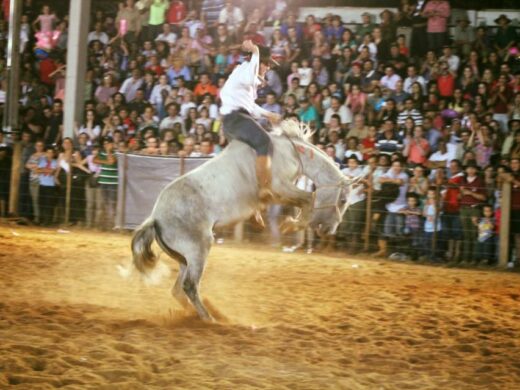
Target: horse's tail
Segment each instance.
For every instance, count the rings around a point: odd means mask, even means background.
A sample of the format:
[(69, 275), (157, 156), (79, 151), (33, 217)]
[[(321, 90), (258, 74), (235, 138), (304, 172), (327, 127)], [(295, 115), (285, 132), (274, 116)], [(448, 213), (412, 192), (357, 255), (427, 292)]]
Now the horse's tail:
[[(133, 256), (133, 262), (134, 268), (138, 270), (141, 275), (143, 280), (146, 284), (153, 285), (159, 284), (163, 278), (170, 276), (170, 270), (167, 265), (159, 261), (159, 257), (155, 255), (151, 248), (154, 241), (156, 239), (162, 248), (164, 246), (160, 234), (159, 227), (154, 219), (150, 217), (135, 231), (131, 245)], [(120, 272), (122, 276), (126, 278), (130, 276), (131, 270), (120, 267)]]
[(148, 274), (155, 268), (158, 258), (153, 252), (151, 247), (156, 237), (156, 231), (155, 220), (150, 217), (141, 224), (141, 225), (134, 233), (131, 245), (133, 256), (133, 263), (136, 269), (142, 274)]

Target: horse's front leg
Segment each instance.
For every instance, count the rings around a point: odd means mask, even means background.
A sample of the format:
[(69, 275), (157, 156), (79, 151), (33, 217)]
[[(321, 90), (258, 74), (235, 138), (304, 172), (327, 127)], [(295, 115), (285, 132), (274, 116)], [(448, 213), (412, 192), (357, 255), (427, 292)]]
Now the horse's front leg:
[(276, 193), (281, 199), (282, 203), (296, 206), (299, 210), (294, 217), (289, 216), (281, 223), (280, 228), (283, 234), (304, 229), (308, 223), (312, 209), (312, 193), (305, 191), (299, 189), (293, 185), (288, 186), (283, 186), (281, 190)]

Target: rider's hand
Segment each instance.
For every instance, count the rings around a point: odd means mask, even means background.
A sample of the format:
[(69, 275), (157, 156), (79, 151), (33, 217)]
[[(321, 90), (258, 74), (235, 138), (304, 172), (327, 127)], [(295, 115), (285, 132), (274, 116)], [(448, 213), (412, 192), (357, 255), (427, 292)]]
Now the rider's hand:
[(283, 117), (279, 114), (275, 113), (270, 113), (268, 116), (269, 121), (273, 124), (277, 124), (281, 122), (282, 118)]
[(252, 41), (253, 40), (245, 40), (242, 45), (243, 50), (247, 52), (252, 52), (256, 46)]

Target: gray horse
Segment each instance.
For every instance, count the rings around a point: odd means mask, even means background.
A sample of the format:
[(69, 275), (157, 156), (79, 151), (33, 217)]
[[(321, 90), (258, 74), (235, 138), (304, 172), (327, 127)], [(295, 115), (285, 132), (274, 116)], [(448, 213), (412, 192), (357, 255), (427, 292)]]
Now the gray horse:
[[(185, 307), (193, 306), (202, 320), (213, 320), (201, 301), (198, 291), (207, 258), (213, 239), (213, 228), (228, 225), (249, 218), (262, 207), (257, 196), (258, 188), (255, 172), (255, 153), (248, 145), (234, 140), (220, 155), (196, 169), (170, 183), (159, 195), (150, 217), (135, 231), (132, 242), (133, 262), (136, 269), (145, 276), (151, 274), (158, 261), (151, 248), (154, 239), (166, 254), (178, 261), (180, 270), (171, 294)], [(348, 206), (348, 195), (353, 181), (347, 180), (334, 163), (325, 153), (307, 141), (308, 133), (294, 121), (284, 121), (272, 138), (274, 150), (272, 159), (273, 181), (272, 186), (277, 202), (296, 206), (302, 209), (299, 219), (287, 221), (294, 229), (309, 225), (321, 234), (333, 234)], [(295, 180), (302, 175), (306, 176), (314, 182), (316, 189), (313, 194), (296, 188)]]

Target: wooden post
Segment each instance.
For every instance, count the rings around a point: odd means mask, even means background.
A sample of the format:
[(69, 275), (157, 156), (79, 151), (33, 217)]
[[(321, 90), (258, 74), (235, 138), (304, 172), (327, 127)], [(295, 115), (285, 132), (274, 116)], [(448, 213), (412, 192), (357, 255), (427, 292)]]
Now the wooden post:
[(502, 187), (501, 210), (501, 216), (499, 238), (499, 257), (498, 266), (502, 268), (506, 268), (508, 264), (509, 258), (510, 221), (511, 215), (511, 178), (509, 174), (509, 177), (503, 180)]
[(123, 174), (122, 187), (123, 187), (121, 192), (117, 191), (121, 194), (122, 199), (121, 200), (121, 205), (119, 223), (119, 228), (124, 229), (126, 218), (126, 195), (128, 179), (128, 153), (129, 152), (125, 151), (123, 157)]
[(185, 171), (185, 158), (186, 157), (182, 156), (180, 158), (180, 165), (179, 170), (180, 168), (180, 172), (179, 176), (180, 176), (184, 175)]
[(65, 225), (68, 225), (70, 217), (70, 210), (71, 196), (72, 172), (72, 163), (70, 163), (69, 166), (69, 170), (66, 175), (66, 191), (65, 208), (65, 212), (64, 221)]
[(365, 235), (364, 249), (367, 253), (369, 251), (370, 241), (370, 236), (372, 216), (372, 200), (373, 188), (372, 173), (370, 173), (367, 179), (369, 184), (367, 189), (366, 210), (365, 224), (365, 228), (364, 237)]
[(10, 186), (10, 190), (9, 205), (8, 214), (12, 216), (17, 216), (18, 214), (19, 195), (20, 183), (20, 173), (22, 162), (22, 143), (18, 141), (14, 144), (13, 151), (11, 170)]

